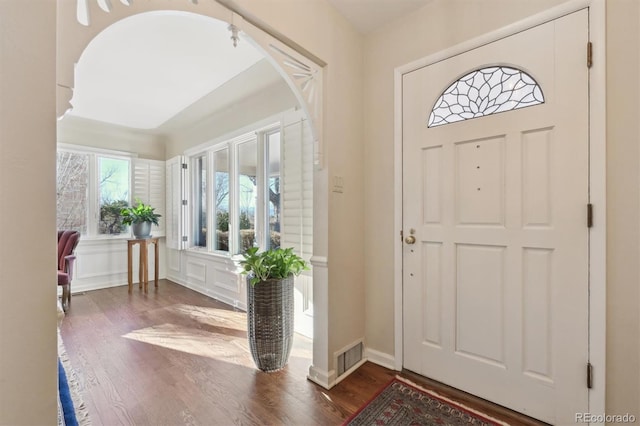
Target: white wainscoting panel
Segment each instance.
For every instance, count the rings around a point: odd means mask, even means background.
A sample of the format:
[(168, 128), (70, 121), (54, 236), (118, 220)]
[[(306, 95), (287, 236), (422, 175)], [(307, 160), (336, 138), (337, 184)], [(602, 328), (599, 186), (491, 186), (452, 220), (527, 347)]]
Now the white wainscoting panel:
[(170, 277), (174, 276), (178, 276), (181, 271), (181, 251), (173, 249), (167, 248), (167, 276)]
[(227, 257), (202, 253), (195, 250), (186, 250), (180, 251), (169, 249), (168, 261), (169, 266), (167, 278), (179, 284), (240, 309), (246, 310), (246, 295), (245, 276), (240, 274), (234, 261)]
[(240, 309), (246, 310), (246, 286), (242, 284), (245, 282), (245, 276), (237, 274), (234, 266), (219, 264), (214, 266), (214, 277), (210, 291), (210, 295), (215, 298)]
[(206, 282), (206, 273), (207, 265), (203, 261), (191, 259), (186, 260), (186, 275), (189, 282), (204, 286)]
[[(76, 257), (73, 280), (71, 285), (72, 293), (87, 291), (124, 285), (128, 285), (127, 269), (127, 238), (81, 239), (75, 251)], [(159, 247), (159, 279), (166, 278), (166, 268), (164, 260), (166, 257), (164, 239), (161, 237)], [(139, 245), (135, 245), (133, 251), (133, 281), (137, 284), (139, 273)], [(149, 281), (154, 279), (154, 248), (150, 248), (148, 255)]]

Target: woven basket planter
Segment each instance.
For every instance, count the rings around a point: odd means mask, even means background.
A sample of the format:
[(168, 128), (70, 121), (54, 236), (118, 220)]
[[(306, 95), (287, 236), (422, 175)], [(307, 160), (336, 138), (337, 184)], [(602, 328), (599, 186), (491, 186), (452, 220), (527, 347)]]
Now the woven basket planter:
[(252, 286), (247, 277), (247, 302), (248, 336), (251, 354), (258, 368), (263, 371), (268, 372), (280, 370), (286, 365), (292, 348), (294, 328), (294, 276), (290, 275), (287, 279), (272, 279), (260, 282)]

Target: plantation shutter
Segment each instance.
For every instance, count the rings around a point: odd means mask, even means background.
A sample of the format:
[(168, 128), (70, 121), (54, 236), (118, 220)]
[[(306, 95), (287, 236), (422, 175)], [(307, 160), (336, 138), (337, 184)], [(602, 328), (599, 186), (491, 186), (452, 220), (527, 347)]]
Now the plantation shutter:
[(186, 228), (183, 223), (187, 216), (184, 213), (187, 207), (183, 202), (185, 192), (184, 190), (186, 171), (183, 167), (185, 157), (177, 156), (166, 161), (166, 243), (168, 248), (179, 250), (185, 248), (187, 243), (183, 237), (184, 232)]
[(137, 199), (141, 200), (143, 203), (148, 204), (155, 208), (155, 212), (161, 215), (159, 221), (159, 225), (153, 225), (152, 232), (153, 236), (164, 236), (166, 232), (166, 220), (165, 191), (166, 187), (165, 176), (165, 161), (142, 159), (136, 159), (134, 162), (133, 203), (135, 204)]
[(282, 177), (283, 181), (282, 198), (283, 207), (282, 215), (281, 247), (292, 247), (297, 254), (309, 261), (312, 255), (313, 247), (313, 140), (310, 128), (303, 119), (299, 119), (283, 125), (282, 134)]

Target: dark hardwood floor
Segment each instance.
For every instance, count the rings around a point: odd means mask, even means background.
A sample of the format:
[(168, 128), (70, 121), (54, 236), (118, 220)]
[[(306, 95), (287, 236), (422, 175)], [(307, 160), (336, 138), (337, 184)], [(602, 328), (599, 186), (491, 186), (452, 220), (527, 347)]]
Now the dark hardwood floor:
[[(246, 337), (246, 317), (243, 312), (166, 280), (161, 280), (158, 291), (151, 286), (147, 295), (135, 289), (130, 295), (125, 286), (73, 295), (70, 309), (60, 327), (62, 338), (71, 362), (83, 386), (83, 397), (94, 425), (330, 425), (339, 425), (398, 373), (368, 362), (328, 392), (306, 378), (312, 355), (312, 342), (297, 334), (289, 363), (282, 371), (265, 374), (254, 367)], [(403, 376), (514, 425), (541, 425), (535, 421), (408, 372), (402, 372)]]

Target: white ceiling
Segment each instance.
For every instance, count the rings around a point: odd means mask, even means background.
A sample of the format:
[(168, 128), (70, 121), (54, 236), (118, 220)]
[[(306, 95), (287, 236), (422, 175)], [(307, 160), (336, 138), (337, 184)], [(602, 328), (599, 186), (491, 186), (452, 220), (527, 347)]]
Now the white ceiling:
[[(210, 104), (218, 108), (232, 100), (233, 95), (224, 87), (236, 87), (235, 94), (240, 84), (243, 97), (249, 89), (257, 90), (273, 83), (279, 78), (266, 64), (256, 67), (264, 55), (243, 39), (233, 48), (227, 23), (197, 14), (173, 11), (138, 14), (122, 20), (110, 26), (92, 40), (83, 53), (75, 69), (75, 86), (69, 115), (141, 130), (162, 129), (166, 131), (207, 114)], [(362, 33), (366, 34), (385, 24), (425, 5), (433, 0), (327, 0)], [(215, 99), (217, 93), (223, 92), (226, 100)], [(227, 83), (232, 80), (239, 82), (233, 86)]]
[(271, 87), (281, 84), (286, 86), (285, 81), (265, 57), (243, 72), (234, 77), (213, 91), (203, 96), (187, 108), (179, 112), (156, 129), (163, 134), (174, 131), (199, 122), (209, 116), (232, 106), (237, 103)]
[(370, 33), (379, 27), (398, 18), (424, 6), (433, 0), (328, 0), (357, 30), (364, 34)]
[(152, 12), (132, 16), (114, 24), (103, 31), (85, 49), (75, 69), (75, 86), (70, 115), (119, 125), (137, 129), (155, 129), (192, 104), (260, 61), (264, 56), (245, 40), (240, 40), (237, 47), (233, 47), (228, 29), (228, 24), (208, 17), (182, 12)]

